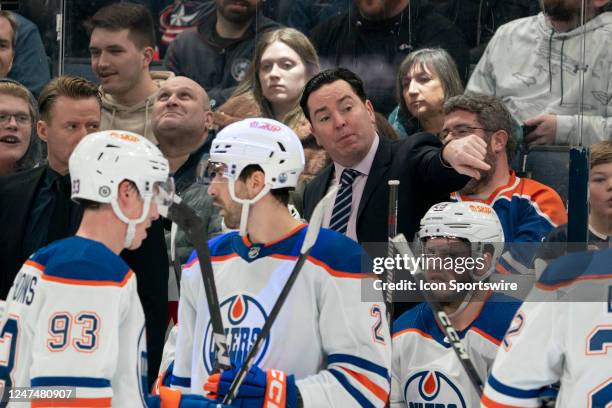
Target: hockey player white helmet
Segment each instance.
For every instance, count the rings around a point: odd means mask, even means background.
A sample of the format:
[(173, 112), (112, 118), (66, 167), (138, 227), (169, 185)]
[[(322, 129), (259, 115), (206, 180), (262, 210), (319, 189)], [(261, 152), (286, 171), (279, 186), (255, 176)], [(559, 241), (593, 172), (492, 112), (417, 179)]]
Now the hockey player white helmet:
[[(167, 160), (154, 144), (140, 135), (125, 131), (106, 130), (87, 135), (77, 145), (69, 159), (69, 169), (72, 185), (71, 198), (76, 201), (82, 199), (100, 203), (110, 203), (117, 218), (129, 225), (124, 246), (129, 248), (134, 237), (136, 225), (144, 221), (149, 213), (151, 200), (155, 198), (160, 214), (171, 202), (174, 188), (172, 179), (169, 175), (169, 165)], [(143, 211), (138, 219), (130, 219), (123, 214), (117, 201), (119, 184), (124, 180), (129, 180), (135, 184), (143, 200)]]
[(478, 276), (472, 275), (475, 280), (484, 280), (492, 273), (504, 247), (504, 233), (498, 217), (492, 207), (486, 204), (477, 202), (442, 202), (431, 207), (422, 219), (418, 236), (422, 243), (426, 238), (435, 237), (457, 238), (469, 241), (472, 245), (473, 255), (481, 256), (492, 247), (494, 249), (491, 261), (491, 268), (483, 274)]
[[(209, 160), (212, 166), (222, 167), (223, 176), (228, 178), (230, 196), (234, 201), (242, 204), (240, 231), (241, 235), (245, 235), (249, 206), (259, 200), (272, 189), (295, 187), (305, 164), (304, 152), (300, 140), (293, 130), (276, 120), (265, 118), (250, 118), (232, 124), (221, 130), (212, 142)], [(257, 165), (261, 167), (265, 175), (265, 186), (253, 199), (241, 199), (236, 196), (234, 185), (244, 168), (250, 165)]]

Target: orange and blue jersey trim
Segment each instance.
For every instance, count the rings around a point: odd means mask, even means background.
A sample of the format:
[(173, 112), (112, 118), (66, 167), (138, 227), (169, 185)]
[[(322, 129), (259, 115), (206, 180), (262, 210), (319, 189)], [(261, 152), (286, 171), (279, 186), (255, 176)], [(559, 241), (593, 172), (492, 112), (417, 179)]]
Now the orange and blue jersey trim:
[[(508, 327), (520, 305), (520, 301), (504, 295), (490, 292), (479, 304), (479, 309), (471, 323), (462, 330), (458, 330), (458, 334), (463, 339), (469, 330), (499, 347)], [(451, 346), (444, 339), (446, 335), (443, 328), (438, 325), (428, 304), (422, 302), (403, 314), (394, 322), (392, 334), (393, 339), (405, 334), (412, 333), (419, 335), (424, 338), (434, 341), (446, 348)]]
[(602, 275), (598, 275), (594, 274), (592, 275), (586, 275), (580, 276), (574, 279), (560, 282), (555, 284), (547, 284), (540, 282), (536, 282), (535, 286), (542, 290), (548, 291), (552, 291), (556, 290), (560, 288), (569, 286), (577, 282), (586, 281), (608, 280), (612, 280), (612, 274)]
[(41, 279), (53, 282), (70, 285), (95, 286), (97, 287), (102, 286), (107, 286), (124, 287), (128, 282), (134, 275), (134, 271), (128, 269), (128, 273), (124, 277), (122, 281), (118, 282), (111, 280), (86, 280), (65, 278), (44, 274), (41, 277)]
[(57, 241), (37, 251), (25, 264), (44, 273), (42, 279), (68, 284), (91, 286), (124, 286), (133, 274), (128, 265), (118, 256), (100, 242), (81, 237), (75, 236), (63, 240)]
[[(324, 228), (320, 230), (318, 238), (308, 257), (308, 261), (322, 268), (334, 277), (363, 279), (373, 277), (371, 259), (357, 243), (342, 235)], [(290, 234), (272, 243), (260, 244), (253, 244), (246, 238), (234, 231), (215, 238), (209, 241), (210, 252), (212, 262), (223, 262), (238, 257), (248, 262), (267, 257), (286, 260), (294, 260), (299, 257), (302, 244), (307, 231), (307, 226), (302, 224), (292, 230)], [(188, 268), (197, 262), (197, 255), (194, 251), (184, 267)]]
[(557, 259), (547, 266), (535, 286), (540, 289), (546, 291), (553, 291), (560, 288), (569, 286), (577, 282), (590, 281), (611, 280), (612, 276), (609, 266), (609, 261), (612, 254), (612, 249), (605, 250), (574, 253), (568, 255)]
[[(516, 242), (514, 234), (528, 227), (534, 235), (540, 238), (544, 236), (554, 227), (567, 223), (567, 213), (560, 197), (553, 189), (532, 179), (519, 178), (512, 170), (508, 183), (495, 189), (486, 199), (474, 199), (456, 192), (451, 194), (451, 199), (455, 201), (474, 201), (481, 202), (491, 205), (495, 210), (501, 221), (505, 235), (506, 242)], [(514, 225), (517, 219), (523, 220), (524, 225)], [(527, 211), (524, 203), (527, 203), (531, 210)], [(525, 241), (520, 236), (517, 241)]]
[(417, 328), (405, 328), (407, 329), (400, 330), (400, 331), (393, 334), (392, 337), (394, 339), (405, 334), (410, 333), (414, 333), (428, 339), (433, 340), (433, 337), (429, 334)]
[(541, 388), (531, 389), (526, 390), (513, 387), (507, 385), (496, 379), (492, 373), (487, 380), (487, 384), (494, 390), (500, 394), (510, 397), (518, 399), (528, 400), (540, 397), (542, 391)]
[[(386, 368), (372, 362), (356, 356), (345, 354), (332, 354), (328, 356), (328, 370), (353, 398), (363, 407), (374, 407), (375, 405), (357, 388), (350, 383), (349, 378), (351, 378), (374, 395), (381, 402), (381, 406), (387, 403), (389, 396), (389, 388), (386, 389), (373, 381), (369, 376), (372, 374), (382, 378), (386, 384), (390, 384), (389, 374)], [(369, 375), (356, 371), (347, 366), (347, 364), (354, 366), (368, 373)]]
[(481, 400), (482, 405), (487, 408), (523, 408), (518, 406), (513, 405), (509, 405), (496, 402), (490, 399), (487, 395), (483, 393)]
[[(47, 377), (36, 377), (31, 379), (31, 385), (33, 388), (40, 387), (66, 387), (89, 388), (94, 388), (98, 389), (111, 387), (111, 383), (109, 379), (104, 378), (84, 377), (72, 377), (64, 376), (60, 377), (51, 376)], [(110, 407), (112, 404), (112, 397), (83, 398), (53, 399), (40, 399), (32, 401), (32, 407)]]
[(32, 408), (55, 407), (81, 407), (85, 408), (110, 407), (112, 406), (112, 397), (104, 397), (102, 398), (81, 398), (59, 399), (44, 399), (34, 400), (30, 403)]

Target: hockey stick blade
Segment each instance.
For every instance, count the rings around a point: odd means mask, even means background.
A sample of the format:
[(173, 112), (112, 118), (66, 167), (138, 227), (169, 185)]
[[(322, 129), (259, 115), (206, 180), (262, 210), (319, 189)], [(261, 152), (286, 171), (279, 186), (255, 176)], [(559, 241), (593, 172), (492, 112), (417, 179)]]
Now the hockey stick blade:
[(321, 227), (325, 210), (329, 206), (337, 191), (337, 187), (329, 191), (316, 206), (312, 214), (305, 237), (300, 250), (300, 254), (284, 286), (260, 332), (251, 348), (238, 373), (234, 379), (227, 394), (223, 400), (223, 404), (230, 405), (234, 400), (240, 387), (254, 363), (255, 359), (258, 354), (263, 342), (269, 335), (273, 324), (292, 288), (308, 256), (318, 237)]
[(231, 361), (228, 354), (227, 342), (223, 325), (212, 265), (207, 241), (208, 235), (205, 224), (192, 208), (180, 200), (179, 196), (175, 196), (174, 203), (168, 208), (168, 218), (182, 228), (191, 241), (197, 254), (210, 315), (211, 323), (213, 331), (213, 338), (217, 351), (214, 371), (222, 371), (231, 369)]
[[(469, 379), (479, 396), (482, 396), (483, 383), (471, 360), (465, 347), (446, 312), (442, 309), (437, 301), (426, 291), (421, 291), (422, 294), (429, 305), (432, 309), (435, 320), (440, 326), (444, 328), (445, 333), (454, 351), (467, 374)], [(397, 251), (401, 254), (414, 259), (414, 255), (407, 242), (403, 234), (399, 234), (391, 240)], [(417, 265), (417, 269), (413, 271), (413, 276), (419, 281), (426, 281), (424, 273)]]

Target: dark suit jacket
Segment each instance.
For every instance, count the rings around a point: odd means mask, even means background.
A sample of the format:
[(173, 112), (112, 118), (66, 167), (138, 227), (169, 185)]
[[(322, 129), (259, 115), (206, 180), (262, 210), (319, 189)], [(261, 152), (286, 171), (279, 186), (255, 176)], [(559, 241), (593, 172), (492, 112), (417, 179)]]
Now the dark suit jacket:
[[(356, 229), (359, 243), (378, 242), (386, 242), (388, 238), (388, 225), (389, 187), (387, 181), (393, 179), (400, 179), (398, 195), (399, 206), (398, 217), (398, 231), (405, 234), (406, 238), (411, 241), (418, 229), (420, 220), (427, 210), (434, 204), (448, 199), (450, 193), (459, 189), (465, 185), (470, 178), (459, 174), (452, 169), (443, 166), (440, 156), (441, 143), (433, 134), (420, 133), (398, 141), (391, 141), (381, 136), (379, 144), (359, 205)], [(306, 186), (304, 193), (304, 218), (309, 219), (315, 206), (326, 193), (334, 173), (334, 165), (330, 164)]]
[[(150, 381), (156, 378), (162, 355), (166, 327), (167, 303), (168, 259), (166, 255), (166, 248), (161, 219), (151, 225), (147, 232), (147, 237), (136, 251), (124, 251), (120, 254), (137, 276), (138, 292), (144, 311), (146, 321), (149, 376)], [(5, 299), (17, 273), (30, 254), (23, 254), (22, 244), (32, 204), (46, 173), (46, 165), (5, 177), (0, 178), (0, 298)]]
[[(433, 134), (419, 133), (402, 140), (392, 141), (382, 136), (359, 204), (356, 229), (358, 241), (372, 257), (387, 256), (389, 191), (388, 180), (396, 179), (400, 180), (398, 192), (398, 232), (403, 233), (410, 242), (418, 230), (421, 218), (433, 204), (448, 200), (449, 193), (460, 190), (470, 178), (459, 174), (451, 168), (445, 167), (440, 160), (441, 144)], [(310, 219), (315, 206), (326, 193), (334, 173), (333, 162), (305, 186), (304, 195), (304, 218)], [(407, 298), (395, 300), (393, 317), (397, 318), (406, 310), (422, 300), (411, 295)], [(413, 278), (407, 272), (403, 274), (396, 271), (396, 281)], [(385, 243), (385, 245), (373, 245), (369, 243)]]

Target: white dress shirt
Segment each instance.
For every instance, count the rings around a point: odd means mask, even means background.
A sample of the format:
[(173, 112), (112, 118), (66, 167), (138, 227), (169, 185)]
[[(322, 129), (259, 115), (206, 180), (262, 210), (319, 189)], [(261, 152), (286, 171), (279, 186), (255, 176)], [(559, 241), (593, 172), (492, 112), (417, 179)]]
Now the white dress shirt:
[[(379, 136), (376, 134), (372, 144), (364, 159), (356, 165), (350, 168), (356, 170), (360, 173), (353, 182), (352, 187), (352, 192), (351, 211), (348, 222), (347, 230), (345, 235), (358, 242), (356, 228), (357, 215), (359, 206), (371, 167), (374, 160), (379, 143)], [(334, 174), (329, 186), (328, 191), (339, 185), (342, 174), (346, 167), (334, 162)], [(323, 227), (329, 227), (329, 225), (333, 210), (333, 204), (326, 209), (323, 221)]]

